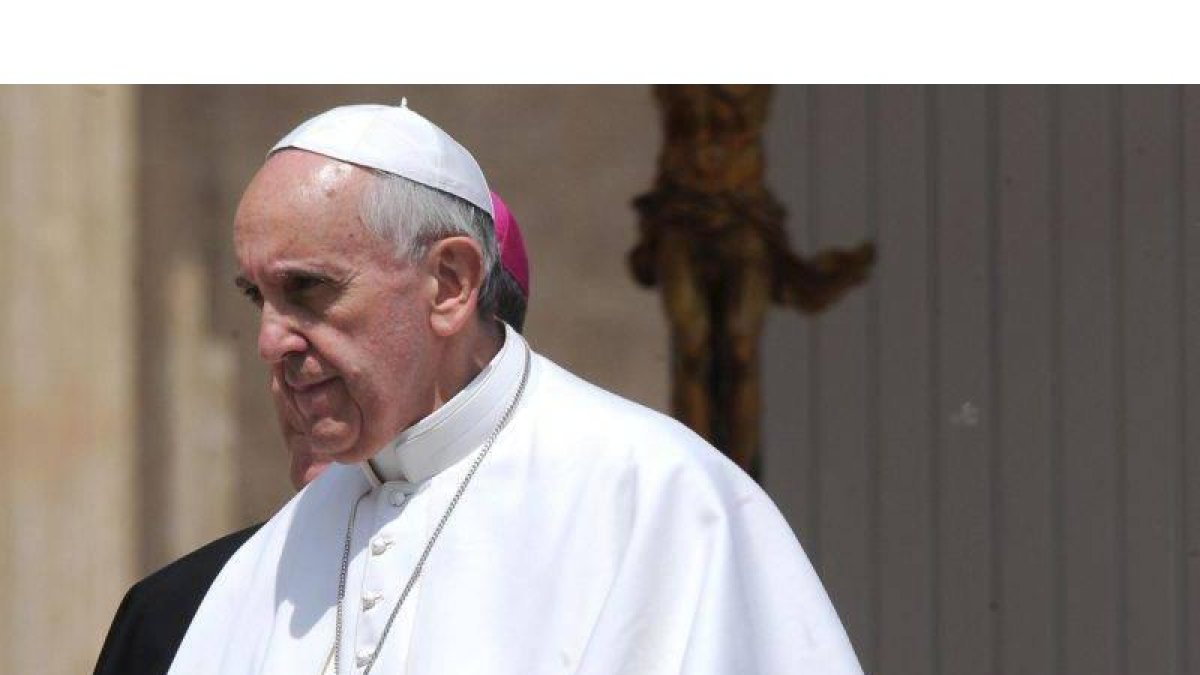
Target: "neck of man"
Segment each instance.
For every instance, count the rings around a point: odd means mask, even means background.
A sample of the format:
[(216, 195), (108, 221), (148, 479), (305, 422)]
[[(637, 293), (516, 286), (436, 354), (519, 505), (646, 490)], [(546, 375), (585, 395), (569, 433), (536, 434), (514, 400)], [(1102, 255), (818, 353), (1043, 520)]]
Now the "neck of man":
[(520, 349), (520, 337), (513, 337), (514, 344), (506, 344), (506, 328), (497, 322), (470, 339), (443, 343), (441, 352), (455, 368), (451, 369), (438, 362), (442, 376), (436, 383), (436, 403), (431, 403), (430, 412), (397, 435), (361, 467), (374, 488), (391, 481), (423, 482), (461, 459), (484, 442), (490, 430), (500, 423), (507, 405), (513, 400), (522, 378), (521, 369), (527, 367), (528, 351)]
[(432, 410), (437, 410), (469, 384), (496, 355), (504, 343), (504, 334), (503, 327), (498, 321), (478, 319), (470, 322), (464, 330), (448, 339), (441, 360), (442, 366), (435, 384)]

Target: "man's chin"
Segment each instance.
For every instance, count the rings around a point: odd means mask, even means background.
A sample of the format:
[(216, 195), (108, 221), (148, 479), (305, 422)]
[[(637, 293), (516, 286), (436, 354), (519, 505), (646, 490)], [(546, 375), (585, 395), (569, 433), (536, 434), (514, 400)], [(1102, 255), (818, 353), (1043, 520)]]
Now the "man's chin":
[(359, 439), (359, 435), (354, 425), (336, 420), (330, 419), (323, 419), (312, 425), (306, 435), (312, 456), (319, 461), (341, 461), (341, 457), (354, 453)]

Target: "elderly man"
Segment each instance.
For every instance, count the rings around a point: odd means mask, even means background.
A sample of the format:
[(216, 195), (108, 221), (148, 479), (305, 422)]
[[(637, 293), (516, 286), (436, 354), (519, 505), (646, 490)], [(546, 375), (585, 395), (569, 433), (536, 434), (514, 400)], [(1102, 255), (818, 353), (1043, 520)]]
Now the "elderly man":
[[(95, 675), (162, 675), (166, 673), (190, 622), (207, 590), (223, 566), (238, 548), (261, 527), (260, 523), (223, 537), (187, 555), (135, 584), (125, 596), (114, 619), (95, 668)], [(520, 333), (523, 328), (530, 291), (530, 274), (527, 254), (518, 223), (501, 197), (492, 191), (495, 237), (500, 254), (500, 267), (495, 271), (497, 290), (496, 317)], [(325, 470), (331, 460), (315, 457), (302, 443), (289, 446), (290, 480), (299, 491)]]
[(332, 110), (304, 123), (281, 141), (247, 189), (235, 220), (235, 250), (242, 270), (239, 285), (260, 311), (259, 351), (271, 368), (272, 390), (291, 450), (329, 463), (324, 472), (238, 549), (209, 588), (172, 663), (171, 673), (859, 673), (856, 659), (825, 593), (785, 522), (755, 483), (679, 423), (584, 383), (533, 352), (519, 334), (494, 320), (496, 252), (486, 180), (469, 153), (433, 124), (404, 107), (354, 106)]
[[(519, 226), (507, 205), (497, 193), (491, 191), (490, 196), (494, 214), (494, 230), (499, 259), (490, 282), (495, 290), (494, 316), (520, 333), (523, 329), (530, 290), (530, 279), (528, 259)], [(291, 461), (290, 474), (293, 485), (299, 490), (316, 478), (332, 460), (327, 457), (315, 455), (304, 439), (304, 434), (288, 434), (289, 422), (286, 415), (280, 415), (280, 423), (289, 442), (288, 447)], [(281, 412), (288, 409), (277, 400), (277, 411)]]

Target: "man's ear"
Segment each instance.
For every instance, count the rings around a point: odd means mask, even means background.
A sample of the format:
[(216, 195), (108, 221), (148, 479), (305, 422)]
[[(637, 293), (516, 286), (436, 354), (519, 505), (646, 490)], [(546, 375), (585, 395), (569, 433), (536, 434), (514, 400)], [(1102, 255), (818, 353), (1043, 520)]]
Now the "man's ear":
[(455, 236), (439, 240), (431, 247), (425, 260), (430, 274), (436, 285), (430, 319), (432, 328), (437, 335), (444, 337), (456, 334), (477, 315), (478, 294), (484, 278), (483, 255), (479, 246), (471, 237)]

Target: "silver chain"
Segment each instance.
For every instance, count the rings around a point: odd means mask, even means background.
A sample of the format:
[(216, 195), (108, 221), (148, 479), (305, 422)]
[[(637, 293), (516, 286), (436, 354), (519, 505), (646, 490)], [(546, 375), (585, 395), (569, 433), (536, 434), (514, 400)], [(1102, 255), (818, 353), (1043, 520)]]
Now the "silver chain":
[[(362, 674), (369, 675), (403, 603), (416, 583), (433, 548), (443, 529), (480, 465), (500, 433), (510, 420), (523, 394), (531, 368), (531, 357), (529, 347), (525, 345), (525, 358), (522, 376), (517, 391), (501, 419), (489, 436), (473, 461), (429, 539), (398, 599), (386, 623), (376, 646)], [(340, 571), (337, 597), (334, 644), (332, 654), (335, 675), (340, 672), (340, 652), (343, 624), (343, 612), (353, 528), (359, 504), (370, 491), (361, 494), (352, 508), (346, 532)]]

